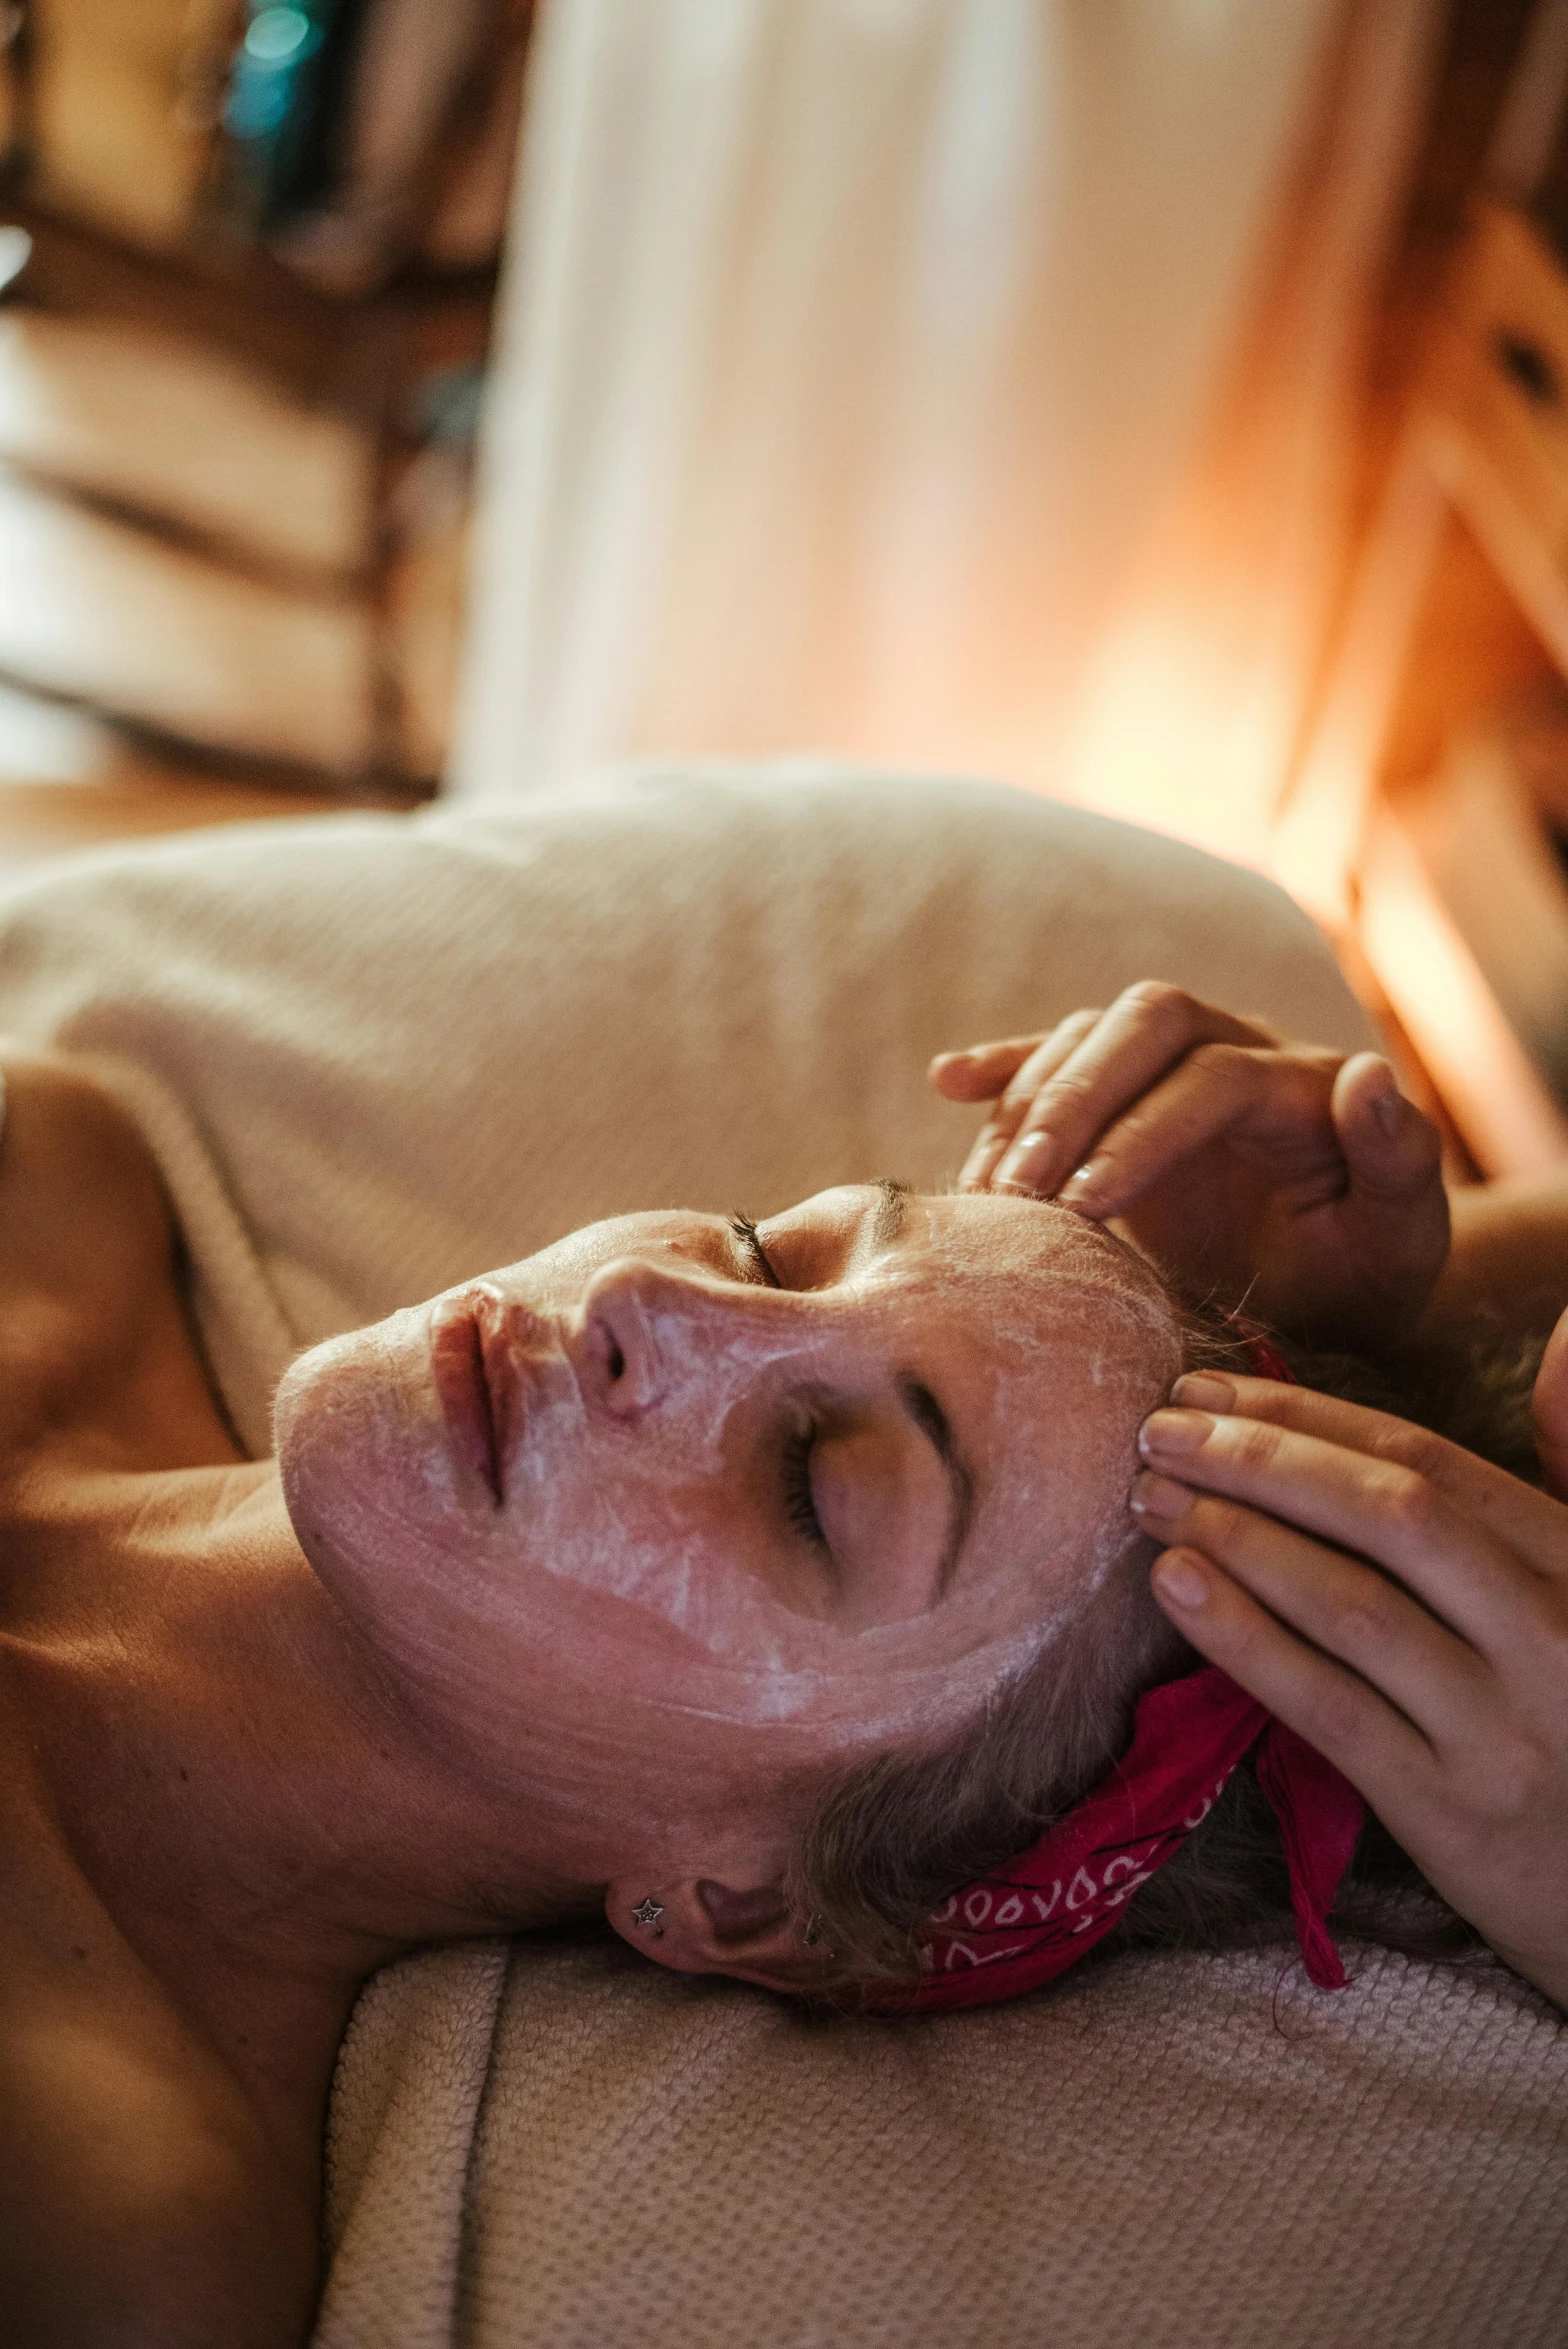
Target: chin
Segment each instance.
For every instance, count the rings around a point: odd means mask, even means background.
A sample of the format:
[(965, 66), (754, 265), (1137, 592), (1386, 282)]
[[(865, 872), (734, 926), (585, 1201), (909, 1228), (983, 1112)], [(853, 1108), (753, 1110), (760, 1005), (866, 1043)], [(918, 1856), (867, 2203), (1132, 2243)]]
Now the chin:
[(279, 1384), (274, 1403), (274, 1441), (284, 1501), (300, 1545), (318, 1574), (336, 1590), (346, 1580), (385, 1579), (413, 1567), (429, 1546), (421, 1532), (433, 1533), (457, 1505), (446, 1447), (439, 1441), (429, 1377), (415, 1374), (425, 1355), (412, 1324), (423, 1330), (424, 1313), (402, 1313), (381, 1324), (324, 1342), (296, 1359)]

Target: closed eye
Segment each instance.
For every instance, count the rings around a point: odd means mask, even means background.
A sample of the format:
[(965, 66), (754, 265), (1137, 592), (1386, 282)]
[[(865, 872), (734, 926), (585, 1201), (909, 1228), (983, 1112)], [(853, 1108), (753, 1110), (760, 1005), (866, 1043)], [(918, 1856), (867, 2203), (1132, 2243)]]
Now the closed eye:
[(735, 1213), (729, 1219), (729, 1229), (738, 1242), (746, 1259), (767, 1285), (780, 1289), (782, 1284), (761, 1242), (755, 1222), (745, 1214)]
[(783, 1485), (785, 1513), (797, 1532), (816, 1549), (826, 1552), (830, 1549), (816, 1508), (809, 1469), (817, 1431), (809, 1425), (796, 1431), (785, 1447), (783, 1462)]

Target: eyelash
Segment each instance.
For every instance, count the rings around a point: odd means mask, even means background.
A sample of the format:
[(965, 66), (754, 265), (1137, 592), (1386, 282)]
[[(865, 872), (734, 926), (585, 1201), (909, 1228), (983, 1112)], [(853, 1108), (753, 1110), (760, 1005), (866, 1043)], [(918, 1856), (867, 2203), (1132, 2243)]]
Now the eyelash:
[(744, 1214), (736, 1213), (729, 1218), (729, 1228), (761, 1271), (770, 1285), (777, 1288), (783, 1285), (761, 1243), (755, 1221)]
[(828, 1546), (817, 1512), (811, 1490), (809, 1467), (817, 1430), (809, 1424), (791, 1436), (785, 1448), (783, 1460), (783, 1485), (786, 1515), (797, 1531), (815, 1547), (826, 1550)]
[[(785, 1447), (782, 1464), (782, 1479), (785, 1513), (790, 1523), (803, 1538), (822, 1551), (828, 1548), (812, 1495), (809, 1468), (816, 1437), (815, 1427), (808, 1424), (791, 1435)], [(756, 1223), (749, 1217), (737, 1212), (729, 1218), (730, 1230), (773, 1287), (783, 1286), (759, 1238)]]

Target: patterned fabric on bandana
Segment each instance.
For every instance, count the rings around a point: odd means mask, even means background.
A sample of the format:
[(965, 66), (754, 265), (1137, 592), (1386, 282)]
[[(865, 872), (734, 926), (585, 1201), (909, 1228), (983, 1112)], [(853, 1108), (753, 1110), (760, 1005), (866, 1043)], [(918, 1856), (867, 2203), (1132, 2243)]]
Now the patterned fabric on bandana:
[[(916, 1985), (867, 1990), (865, 2005), (891, 2012), (957, 2008), (1005, 2001), (1052, 1981), (1114, 1928), (1128, 1899), (1200, 1826), (1234, 1770), (1255, 1746), (1257, 1778), (1276, 1816), (1287, 1861), (1298, 1941), (1308, 1977), (1321, 1988), (1342, 1988), (1347, 1977), (1325, 1921), (1365, 1816), (1363, 1799), (1331, 1764), (1217, 1667), (1210, 1666), (1147, 1692), (1136, 1707), (1131, 1748), (1101, 1785), (1032, 1847), (993, 1876), (956, 1892), (931, 1918), (918, 1947), (923, 1977)], [(1295, 1383), (1287, 1366), (1267, 1340), (1247, 1332), (1255, 1373)]]

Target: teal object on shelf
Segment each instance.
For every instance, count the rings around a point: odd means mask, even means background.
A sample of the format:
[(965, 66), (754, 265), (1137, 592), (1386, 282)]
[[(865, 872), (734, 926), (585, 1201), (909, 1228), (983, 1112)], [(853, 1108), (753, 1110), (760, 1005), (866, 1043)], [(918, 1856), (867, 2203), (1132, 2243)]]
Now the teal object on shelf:
[(336, 136), (359, 29), (368, 11), (367, 0), (288, 0), (288, 5), (252, 0), (246, 30), (232, 63), (223, 116), (232, 158), (225, 207), (255, 229), (273, 227), (320, 202), (330, 189), (336, 165)]

